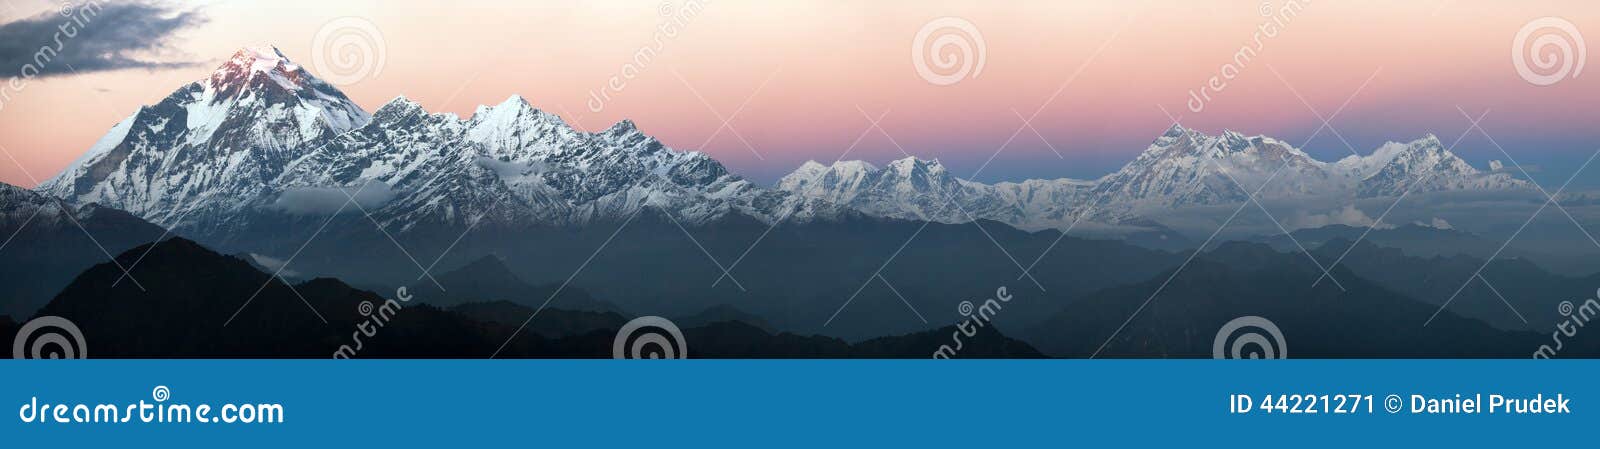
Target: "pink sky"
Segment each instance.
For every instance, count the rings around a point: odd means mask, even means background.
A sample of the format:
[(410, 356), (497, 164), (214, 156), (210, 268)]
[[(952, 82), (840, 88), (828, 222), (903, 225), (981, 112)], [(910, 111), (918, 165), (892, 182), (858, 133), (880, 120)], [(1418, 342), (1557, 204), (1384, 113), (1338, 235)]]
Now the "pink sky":
[[(206, 61), (199, 67), (157, 71), (134, 70), (35, 80), (0, 109), (0, 145), (18, 163), (0, 159), (0, 181), (26, 186), (52, 176), (121, 119), (208, 72), (241, 46), (272, 44), (313, 71), (313, 36), (329, 19), (362, 16), (382, 30), (385, 62), (377, 76), (339, 87), (369, 111), (402, 93), (434, 111), (469, 113), (517, 93), (584, 130), (600, 130), (625, 117), (675, 148), (706, 151), (736, 171), (767, 182), (808, 160), (836, 160), (869, 127), (864, 114), (887, 114), (880, 124), (905, 150), (920, 157), (943, 159), (961, 177), (973, 172), (1023, 125), (1013, 110), (1027, 116), (1044, 107), (1032, 123), (1047, 140), (1023, 130), (978, 179), (1099, 176), (1134, 156), (1171, 123), (1157, 105), (1182, 116), (1185, 125), (1213, 133), (1225, 128), (1301, 142), (1322, 122), (1293, 92), (1327, 117), (1371, 79), (1332, 124), (1364, 154), (1385, 140), (1409, 140), (1434, 131), (1449, 144), (1468, 128), (1457, 107), (1476, 115), (1490, 109), (1484, 128), (1525, 163), (1582, 159), (1600, 143), (1600, 73), (1538, 87), (1519, 77), (1510, 57), (1514, 36), (1525, 23), (1554, 15), (1576, 24), (1591, 44), (1600, 36), (1600, 3), (1576, 1), (1310, 1), (1201, 113), (1190, 112), (1184, 104), (1243, 45), (1250, 45), (1264, 6), (1283, 7), (1287, 0), (1118, 2), (1018, 1), (710, 1), (600, 113), (585, 104), (642, 46), (650, 44), (663, 2), (562, 2), (292, 1), (218, 2), (202, 6), (211, 22), (175, 35), (171, 57)], [(923, 25), (944, 15), (968, 20), (983, 34), (985, 62), (981, 75), (941, 87), (919, 77), (911, 58), (912, 39)], [(879, 163), (902, 156), (890, 140), (873, 131), (847, 157)], [(1503, 156), (1475, 133), (1457, 151), (1479, 166)], [(1324, 160), (1350, 154), (1341, 141), (1326, 132), (1308, 147)], [(748, 98), (748, 104), (730, 123), (761, 157), (728, 131), (709, 137)], [(44, 10), (51, 4), (25, 1), (4, 20)]]

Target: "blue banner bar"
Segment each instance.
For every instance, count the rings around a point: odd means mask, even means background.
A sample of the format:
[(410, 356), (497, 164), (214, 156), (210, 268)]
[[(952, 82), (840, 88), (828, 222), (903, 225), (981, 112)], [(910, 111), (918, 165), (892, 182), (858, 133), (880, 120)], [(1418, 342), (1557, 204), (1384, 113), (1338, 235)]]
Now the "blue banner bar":
[(379, 446), (642, 447), (1007, 447), (1148, 446), (1386, 447), (1403, 445), (1532, 447), (1546, 443), (1593, 445), (1589, 430), (1600, 416), (1600, 361), (1412, 360), (1330, 360), (860, 361), (614, 361), (426, 361), (0, 360), (0, 403), (6, 410), (0, 428), (6, 447), (120, 445), (286, 447)]

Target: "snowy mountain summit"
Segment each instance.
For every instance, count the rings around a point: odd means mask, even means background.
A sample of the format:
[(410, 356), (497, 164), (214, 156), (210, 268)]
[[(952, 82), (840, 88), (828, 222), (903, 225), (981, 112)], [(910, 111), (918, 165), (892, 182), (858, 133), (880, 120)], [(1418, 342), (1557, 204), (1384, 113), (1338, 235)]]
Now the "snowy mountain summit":
[(204, 79), (183, 86), (155, 105), (143, 107), (121, 122), (58, 175), (39, 186), (37, 191), (76, 203), (96, 203), (124, 210), (161, 225), (173, 226), (186, 215), (193, 215), (184, 221), (191, 226), (206, 226), (244, 206), (242, 201), (263, 195), (285, 166), (342, 133), (366, 124), (370, 116), (333, 86), (321, 81), (271, 47), (242, 49)]

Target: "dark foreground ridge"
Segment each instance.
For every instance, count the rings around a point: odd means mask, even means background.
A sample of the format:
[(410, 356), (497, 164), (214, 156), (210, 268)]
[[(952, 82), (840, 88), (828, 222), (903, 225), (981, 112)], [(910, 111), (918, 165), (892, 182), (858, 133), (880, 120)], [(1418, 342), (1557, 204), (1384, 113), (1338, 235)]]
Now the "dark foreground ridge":
[[(508, 301), (462, 303), (446, 309), (415, 299), (403, 301), (356, 289), (334, 279), (319, 278), (290, 287), (239, 258), (224, 255), (179, 237), (154, 244), (135, 248), (118, 257), (125, 266), (150, 250), (132, 274), (142, 282), (144, 292), (130, 283), (112, 284), (121, 273), (112, 263), (98, 265), (83, 274), (38, 313), (68, 318), (81, 329), (95, 358), (325, 358), (339, 352), (355, 358), (481, 358), (491, 356), (505, 342), (498, 358), (610, 358), (614, 335), (628, 319), (615, 312), (573, 311), (547, 307), (520, 333), (515, 331), (534, 309)], [(955, 328), (874, 339), (853, 344), (835, 338), (771, 332), (739, 321), (713, 321), (683, 330), (693, 358), (928, 358)], [(960, 357), (1040, 358), (1039, 352), (1021, 342), (990, 332), (970, 343)], [(743, 315), (736, 311), (721, 310), (700, 314), (707, 317)], [(0, 319), (0, 326), (11, 328), (16, 324)]]

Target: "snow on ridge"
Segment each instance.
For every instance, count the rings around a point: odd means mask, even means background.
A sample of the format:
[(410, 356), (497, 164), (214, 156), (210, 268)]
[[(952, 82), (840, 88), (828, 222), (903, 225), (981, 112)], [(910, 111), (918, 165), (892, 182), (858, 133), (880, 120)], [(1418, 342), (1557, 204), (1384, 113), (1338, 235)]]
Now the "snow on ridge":
[[(97, 202), (134, 213), (154, 223), (174, 224), (179, 215), (195, 211), (194, 228), (245, 226), (260, 211), (321, 213), (332, 193), (370, 182), (386, 186), (382, 201), (365, 202), (386, 222), (451, 224), (486, 218), (504, 223), (576, 224), (625, 217), (643, 207), (660, 208), (689, 223), (706, 223), (734, 213), (770, 222), (779, 218), (826, 219), (857, 210), (871, 215), (945, 222), (991, 219), (1026, 228), (1060, 227), (1086, 217), (1110, 222), (1134, 218), (1139, 210), (1240, 202), (1286, 160), (1291, 166), (1262, 193), (1266, 198), (1341, 192), (1358, 197), (1390, 195), (1415, 186), (1419, 191), (1513, 188), (1526, 184), (1503, 172), (1480, 172), (1441, 147), (1435, 137), (1384, 145), (1369, 155), (1322, 163), (1283, 141), (1226, 130), (1216, 137), (1174, 125), (1122, 169), (1095, 180), (1043, 179), (987, 184), (957, 178), (938, 161), (907, 157), (878, 166), (864, 161), (807, 162), (770, 189), (744, 180), (704, 153), (671, 149), (626, 119), (597, 134), (582, 131), (514, 94), (496, 106), (479, 106), (471, 117), (430, 113), (411, 99), (399, 95), (371, 115), (271, 47), (244, 49), (205, 80), (182, 87), (166, 99), (120, 122), (73, 164), (38, 190), (76, 202)], [(1430, 173), (1426, 185), (1410, 185)]]
[[(1416, 193), (1449, 190), (1490, 190), (1526, 188), (1528, 183), (1496, 170), (1481, 172), (1442, 147), (1436, 136), (1429, 135), (1408, 143), (1387, 143), (1367, 156), (1351, 156), (1332, 163), (1318, 160), (1280, 140), (1261, 135), (1250, 136), (1227, 129), (1215, 137), (1175, 124), (1154, 140), (1150, 146), (1122, 168), (1095, 180), (1037, 179), (989, 184), (950, 177), (936, 161), (924, 161), (910, 157), (890, 162), (884, 170), (858, 168), (866, 162), (819, 164), (811, 160), (780, 180), (775, 188), (807, 197), (837, 202), (879, 216), (965, 223), (975, 218), (1002, 221), (1027, 230), (1056, 227), (1085, 218), (1112, 223), (1136, 220), (1146, 211), (1242, 202), (1259, 189), (1261, 198), (1292, 198), (1329, 195), (1362, 198), (1393, 196), (1412, 188)], [(927, 177), (907, 176), (919, 170), (927, 170)], [(887, 181), (889, 173), (900, 174), (898, 179)]]

